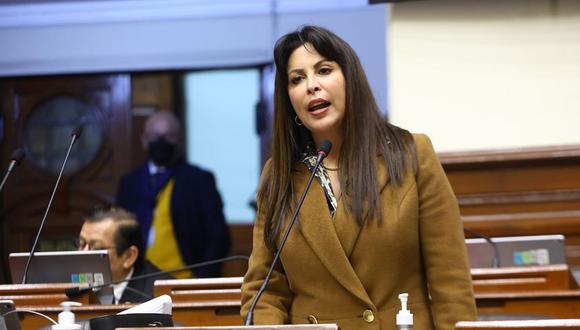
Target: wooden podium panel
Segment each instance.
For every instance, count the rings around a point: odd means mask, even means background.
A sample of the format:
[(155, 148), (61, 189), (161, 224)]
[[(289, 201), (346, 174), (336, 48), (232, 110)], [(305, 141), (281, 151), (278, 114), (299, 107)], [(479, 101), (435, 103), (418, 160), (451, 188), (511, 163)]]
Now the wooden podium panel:
[(539, 318), (556, 318), (560, 319), (575, 318), (580, 317), (580, 290), (561, 290), (547, 291), (513, 292), (476, 293), (475, 296), (478, 313), (480, 317), (490, 315), (495, 319), (499, 316), (511, 315), (512, 316), (523, 316), (522, 319)]
[[(243, 323), (239, 311), (239, 302), (237, 303), (217, 303), (213, 304), (195, 303), (174, 303), (172, 318), (176, 324), (187, 325), (202, 325), (206, 326), (223, 325), (240, 325)], [(137, 306), (134, 304), (127, 304), (123, 305), (90, 305), (70, 308), (75, 313), (77, 320), (86, 320), (97, 317), (115, 314), (132, 307)], [(28, 313), (20, 313), (22, 329), (35, 329), (49, 325), (49, 321), (40, 316)], [(39, 306), (33, 308), (25, 307), (16, 309), (31, 309), (44, 314), (56, 320), (59, 314), (63, 309), (59, 306)]]
[(534, 330), (580, 330), (580, 319), (561, 319), (559, 320), (533, 320), (511, 321), (465, 321), (459, 322), (455, 325), (455, 329), (460, 330), (527, 330), (525, 329)]
[[(175, 324), (186, 326), (238, 326), (244, 323), (240, 315), (240, 301), (233, 302), (193, 303), (173, 303), (172, 316)], [(136, 306), (136, 304), (124, 304), (122, 305), (88, 305), (76, 307), (72, 307), (70, 311), (74, 312), (77, 320), (86, 320), (97, 317), (116, 314), (126, 309)], [(22, 311), (19, 315), (22, 329), (37, 329), (41, 327), (51, 325), (48, 320), (40, 316)], [(63, 308), (59, 306), (17, 306), (16, 310), (33, 310), (46, 315), (56, 320), (58, 317), (58, 313), (62, 312)]]
[(241, 300), (241, 286), (243, 281), (243, 277), (222, 277), (220, 278), (179, 279), (163, 280), (157, 280), (154, 284), (154, 296), (157, 297), (166, 294), (170, 296), (174, 302), (197, 302)]
[(66, 288), (79, 287), (79, 284), (67, 283), (44, 283), (42, 284), (22, 284), (0, 285), (0, 300), (13, 300), (17, 306), (57, 306), (64, 301), (76, 301), (81, 303), (84, 305), (100, 303), (94, 292), (92, 291), (74, 298), (68, 298), (65, 293)]
[(522, 267), (482, 268), (475, 268), (471, 269), (472, 281), (475, 292), (512, 292), (550, 290), (559, 290), (576, 289), (578, 286), (566, 264), (559, 265), (530, 266)]

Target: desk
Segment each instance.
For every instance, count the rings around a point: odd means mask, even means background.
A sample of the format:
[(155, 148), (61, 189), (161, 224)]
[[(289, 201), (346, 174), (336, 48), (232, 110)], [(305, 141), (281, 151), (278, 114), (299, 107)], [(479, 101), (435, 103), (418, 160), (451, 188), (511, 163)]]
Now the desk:
[(566, 264), (558, 264), (554, 265), (549, 265), (518, 267), (484, 268), (472, 268), (471, 271), (473, 287), (475, 293), (492, 292), (519, 292), (561, 290), (578, 289), (578, 286)]
[[(340, 330), (336, 324), (297, 324), (295, 325), (275, 325), (263, 326), (265, 325), (257, 326), (229, 326), (207, 327), (176, 327), (154, 328), (161, 330), (247, 330), (251, 329), (252, 330)], [(118, 328), (115, 330), (143, 330), (146, 328)]]
[(458, 322), (455, 327), (456, 330), (524, 330), (528, 329), (532, 330), (580, 330), (580, 319), (561, 319), (559, 320), (533, 320), (511, 321), (466, 321)]
[(515, 316), (520, 315), (530, 316), (531, 315), (544, 318), (576, 318), (580, 316), (580, 290), (544, 290), (540, 291), (516, 292), (475, 293), (475, 296), (478, 313), (480, 317), (486, 317), (486, 315), (503, 315), (510, 314)]
[(71, 299), (66, 296), (65, 291), (67, 289), (80, 286), (78, 284), (66, 283), (45, 283), (41, 284), (16, 284), (0, 285), (0, 300), (13, 300), (17, 306), (45, 306), (50, 305), (57, 306), (64, 301), (71, 300), (79, 302), (84, 305), (100, 303), (97, 298), (94, 292), (90, 291), (83, 295)]
[[(220, 301), (218, 302), (193, 302), (189, 303), (179, 302), (173, 304), (173, 319), (176, 324), (189, 325), (218, 326), (240, 325), (243, 324), (240, 314), (240, 301)], [(123, 305), (90, 305), (70, 308), (75, 313), (77, 320), (88, 319), (96, 317), (114, 314), (124, 310), (135, 306), (135, 304), (127, 304)], [(51, 325), (49, 321), (42, 317), (34, 314), (24, 312), (18, 314), (21, 318), (21, 325), (22, 329), (36, 329), (44, 326)], [(16, 310), (33, 310), (39, 312), (57, 320), (58, 314), (62, 311), (62, 307), (56, 306), (18, 306)]]
[[(580, 316), (580, 290), (560, 290), (548, 291), (541, 291), (500, 293), (479, 293), (475, 295), (478, 313), (481, 318), (488, 319), (504, 316), (511, 318), (521, 316), (525, 318), (531, 316), (541, 318), (574, 318)], [(225, 300), (212, 302), (175, 302), (173, 308), (173, 318), (176, 323), (187, 325), (204, 325), (208, 326), (221, 325), (239, 325), (243, 323), (239, 314), (240, 308), (240, 300)], [(126, 305), (88, 305), (72, 308), (78, 319), (87, 319), (100, 316), (114, 314), (136, 305), (128, 304)], [(40, 316), (28, 313), (20, 313), (22, 320), (23, 329), (35, 329), (42, 326), (48, 325), (48, 321)], [(58, 306), (33, 306), (17, 305), (17, 310), (30, 309), (43, 313), (55, 319), (62, 308)]]
[[(475, 295), (479, 316), (485, 318), (507, 316), (513, 317), (554, 318), (566, 319), (580, 316), (580, 290), (563, 290), (547, 291), (542, 291), (501, 293), (479, 293)], [(222, 326), (235, 326), (243, 323), (239, 314), (240, 308), (240, 300), (222, 301), (212, 302), (175, 302), (173, 308), (173, 318), (176, 323), (185, 325)], [(134, 306), (130, 304), (125, 305), (90, 305), (71, 308), (79, 319), (87, 319), (100, 316), (114, 314)], [(48, 321), (41, 317), (30, 313), (20, 313), (23, 329), (35, 329), (42, 326), (48, 325)], [(62, 308), (57, 306), (17, 306), (17, 310), (32, 309), (47, 315), (55, 319)]]

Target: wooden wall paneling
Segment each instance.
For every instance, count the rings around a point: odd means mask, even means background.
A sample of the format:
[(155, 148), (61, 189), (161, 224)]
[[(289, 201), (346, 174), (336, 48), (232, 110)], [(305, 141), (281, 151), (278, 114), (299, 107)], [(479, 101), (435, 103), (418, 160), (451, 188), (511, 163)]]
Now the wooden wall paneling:
[(153, 112), (157, 110), (163, 110), (176, 111), (175, 106), (176, 103), (173, 97), (175, 92), (173, 82), (175, 74), (168, 72), (158, 72), (154, 73), (135, 73), (131, 74), (131, 97), (132, 101), (131, 110), (133, 128), (133, 132), (131, 138), (131, 148), (133, 155), (130, 168), (136, 168), (146, 160), (147, 154), (142, 145), (141, 138), (145, 122), (148, 116)]

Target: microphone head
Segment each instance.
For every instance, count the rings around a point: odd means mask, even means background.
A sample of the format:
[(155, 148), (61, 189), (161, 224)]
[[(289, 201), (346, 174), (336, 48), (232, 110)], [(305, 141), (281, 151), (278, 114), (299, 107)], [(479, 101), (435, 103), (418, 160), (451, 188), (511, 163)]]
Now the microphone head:
[(318, 149), (318, 154), (323, 156), (324, 157), (328, 156), (328, 155), (330, 152), (332, 147), (332, 143), (330, 141), (326, 140), (325, 140), (321, 142)]
[(25, 156), (25, 155), (22, 149), (18, 148), (12, 153), (11, 158), (15, 163), (15, 165), (17, 165), (22, 161)]
[(81, 135), (83, 130), (83, 126), (81, 125), (79, 125), (75, 127), (71, 135), (72, 136), (78, 138), (76, 139), (80, 138)]

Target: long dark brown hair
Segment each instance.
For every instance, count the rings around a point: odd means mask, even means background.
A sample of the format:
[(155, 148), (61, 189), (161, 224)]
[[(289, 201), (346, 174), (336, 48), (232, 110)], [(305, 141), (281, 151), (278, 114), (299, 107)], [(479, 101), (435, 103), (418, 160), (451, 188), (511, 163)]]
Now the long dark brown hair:
[[(313, 141), (309, 131), (303, 126), (295, 125), (295, 112), (289, 100), (287, 66), (289, 58), (294, 50), (307, 44), (315, 49), (321, 56), (338, 63), (343, 73), (345, 81), (345, 107), (343, 141), (339, 157), (339, 178), (347, 210), (353, 214), (358, 224), (362, 224), (367, 218), (377, 217), (381, 222), (380, 191), (388, 184), (401, 185), (407, 168), (410, 163), (409, 157), (416, 158), (415, 146), (411, 133), (389, 123), (381, 116), (358, 56), (348, 44), (329, 30), (315, 26), (305, 26), (294, 32), (290, 33), (280, 38), (275, 45), (274, 58), (276, 66), (274, 120), (272, 142), (271, 159), (259, 188), (258, 193), (259, 212), (265, 217), (264, 239), (267, 245), (273, 248), (285, 217), (290, 214), (294, 206), (293, 187), (291, 179), (292, 166), (298, 162), (305, 151), (313, 146)], [(378, 182), (376, 164), (376, 156), (381, 156), (388, 172), (388, 182)], [(412, 162), (416, 173), (416, 162)]]

